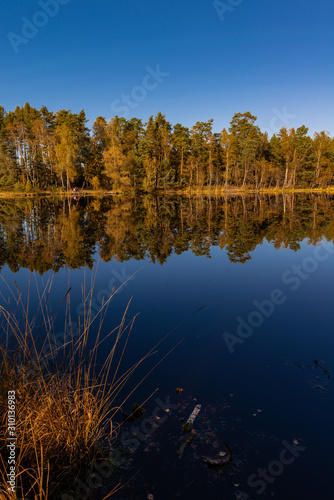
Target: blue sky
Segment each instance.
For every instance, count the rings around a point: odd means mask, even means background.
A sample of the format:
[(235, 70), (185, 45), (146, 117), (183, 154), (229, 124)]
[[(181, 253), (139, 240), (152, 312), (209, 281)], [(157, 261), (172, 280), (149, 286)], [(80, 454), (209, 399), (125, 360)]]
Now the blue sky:
[[(214, 118), (214, 131), (227, 127), (234, 113), (248, 111), (258, 116), (258, 126), (272, 134), (282, 126), (297, 127), (304, 124), (310, 128), (310, 133), (325, 129), (334, 134), (334, 32), (334, 6), (331, 0), (308, 1), (304, 0), (223, 0), (219, 1), (161, 0), (123, 1), (103, 0), (12, 0), (3, 4), (0, 20), (1, 56), (0, 104), (8, 110), (28, 102), (38, 108), (45, 104), (50, 110), (69, 109), (76, 113), (83, 108), (91, 122), (100, 114), (108, 119), (115, 114), (146, 119), (161, 110), (173, 124), (179, 122), (190, 127), (196, 122)], [(154, 79), (152, 72), (162, 73)]]

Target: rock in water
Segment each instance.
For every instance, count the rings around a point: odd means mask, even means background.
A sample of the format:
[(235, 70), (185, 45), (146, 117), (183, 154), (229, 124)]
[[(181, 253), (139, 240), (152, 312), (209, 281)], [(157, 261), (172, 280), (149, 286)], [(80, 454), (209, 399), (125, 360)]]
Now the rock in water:
[(203, 455), (202, 456), (203, 461), (209, 466), (214, 467), (223, 466), (231, 460), (232, 454), (231, 450), (225, 442), (222, 442), (222, 445), (217, 449), (212, 449)]

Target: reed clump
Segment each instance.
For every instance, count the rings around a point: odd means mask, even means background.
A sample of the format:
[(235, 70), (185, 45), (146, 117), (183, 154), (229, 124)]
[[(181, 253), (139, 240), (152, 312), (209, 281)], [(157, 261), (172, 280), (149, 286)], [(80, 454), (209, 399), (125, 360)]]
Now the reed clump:
[[(106, 442), (109, 448), (117, 433), (113, 427), (113, 417), (120, 408), (114, 403), (116, 398), (142, 359), (135, 365), (121, 372), (122, 359), (135, 318), (126, 323), (127, 308), (119, 325), (107, 333), (103, 332), (103, 321), (114, 290), (96, 315), (92, 312), (93, 286), (83, 300), (83, 310), (76, 327), (66, 327), (62, 341), (55, 337), (54, 329), (55, 317), (48, 306), (52, 283), (49, 283), (39, 296), (39, 305), (31, 318), (29, 311), (29, 299), (24, 303), (18, 288), (10, 291), (12, 301), (0, 306), (0, 419), (0, 498), (33, 500), (60, 499), (62, 492), (71, 492), (77, 478), (89, 474), (95, 461), (104, 457)], [(15, 391), (15, 424), (16, 450), (15, 465), (16, 483), (15, 492), (8, 491), (8, 475), (8, 391)], [(98, 352), (106, 340), (111, 338), (112, 342), (103, 361), (99, 362)], [(65, 316), (70, 319), (70, 292), (64, 300)], [(128, 389), (123, 402), (132, 394)], [(94, 331), (94, 343), (90, 340)]]

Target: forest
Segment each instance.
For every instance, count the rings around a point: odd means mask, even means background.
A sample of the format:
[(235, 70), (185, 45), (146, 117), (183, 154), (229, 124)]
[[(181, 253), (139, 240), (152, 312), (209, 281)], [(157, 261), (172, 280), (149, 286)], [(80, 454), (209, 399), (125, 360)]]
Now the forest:
[(159, 190), (183, 190), (268, 189), (324, 189), (334, 185), (334, 140), (327, 131), (317, 132), (311, 137), (306, 126), (288, 129), (284, 127), (270, 138), (256, 124), (257, 117), (248, 112), (234, 114), (228, 129), (224, 128), (220, 133), (213, 133), (213, 120), (198, 122), (190, 129), (180, 124), (172, 125), (161, 112), (144, 123), (138, 118), (127, 119), (116, 116), (107, 121), (104, 117), (98, 116), (89, 130), (84, 109), (77, 114), (68, 110), (50, 111), (44, 105), (39, 111), (27, 103), (22, 107), (16, 107), (15, 111), (6, 111), (0, 105), (0, 191), (38, 192), (43, 191), (69, 191), (76, 187), (98, 190), (153, 192)]

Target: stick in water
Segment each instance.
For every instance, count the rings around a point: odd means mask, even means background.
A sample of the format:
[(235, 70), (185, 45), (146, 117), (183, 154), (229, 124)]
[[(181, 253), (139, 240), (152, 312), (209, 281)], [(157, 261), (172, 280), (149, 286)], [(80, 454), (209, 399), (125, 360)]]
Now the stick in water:
[(201, 404), (197, 405), (196, 406), (185, 424), (182, 427), (183, 432), (187, 432), (191, 430), (195, 421), (196, 418), (201, 410)]
[[(201, 410), (201, 405), (196, 405), (196, 406), (192, 412), (186, 423), (182, 426), (182, 431), (185, 432), (190, 432), (192, 429), (196, 418)], [(183, 452), (187, 444), (191, 442), (192, 437), (191, 435), (187, 437), (189, 438), (185, 438), (185, 440), (178, 451), (176, 452), (179, 456), (179, 458), (181, 458), (183, 454)]]

